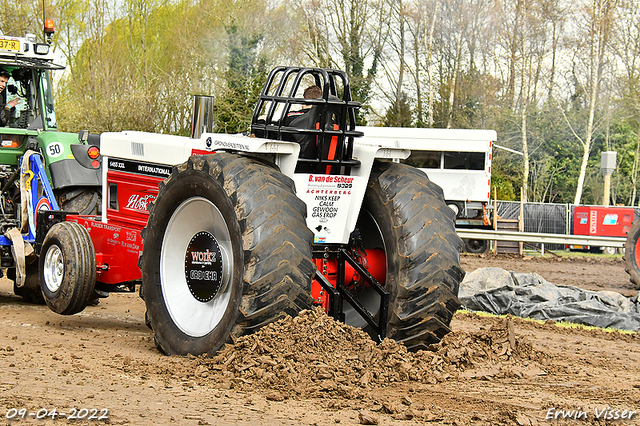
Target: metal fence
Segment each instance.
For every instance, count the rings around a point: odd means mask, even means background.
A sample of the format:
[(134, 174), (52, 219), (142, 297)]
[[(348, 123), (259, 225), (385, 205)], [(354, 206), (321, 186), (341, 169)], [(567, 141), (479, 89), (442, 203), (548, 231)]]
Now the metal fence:
[[(524, 232), (544, 233), (555, 234), (573, 234), (573, 222), (575, 205), (571, 204), (531, 203), (523, 203), (523, 209)], [(506, 219), (519, 219), (520, 215), (520, 202), (505, 201), (497, 201), (497, 213), (499, 217)], [(548, 244), (544, 248), (553, 250), (564, 249), (564, 245), (554, 244)], [(640, 207), (632, 207), (635, 211), (635, 219), (640, 218)], [(535, 245), (539, 247), (540, 243)]]
[[(569, 221), (569, 204), (536, 203), (523, 203), (523, 212), (524, 232), (559, 234), (570, 234)], [(497, 204), (497, 213), (499, 217), (506, 219), (519, 219), (521, 203), (517, 202), (499, 201)], [(564, 249), (563, 245), (553, 244), (545, 248), (553, 250)]]

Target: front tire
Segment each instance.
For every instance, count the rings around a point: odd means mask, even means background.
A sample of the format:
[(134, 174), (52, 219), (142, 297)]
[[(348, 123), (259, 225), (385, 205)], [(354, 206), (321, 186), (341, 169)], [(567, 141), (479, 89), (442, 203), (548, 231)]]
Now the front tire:
[(71, 315), (81, 312), (92, 300), (95, 287), (96, 267), (96, 260), (94, 248), (87, 230), (76, 222), (60, 222), (51, 227), (45, 236), (39, 258), (40, 284), (45, 301), (52, 311), (64, 315)]
[[(100, 194), (98, 190), (88, 187), (78, 187), (76, 188), (67, 188), (54, 190), (54, 194), (61, 210), (72, 213), (77, 213), (83, 215), (96, 215), (100, 213)], [(23, 298), (27, 303), (41, 304), (45, 304), (45, 299), (42, 294), (41, 287), (39, 267), (39, 260), (37, 259), (26, 267), (26, 279), (23, 287), (18, 287), (15, 281), (16, 274), (15, 267), (8, 268), (7, 276), (14, 281), (14, 293)], [(96, 300), (95, 293), (91, 299)], [(16, 205), (20, 205), (19, 197)]]
[[(457, 295), (460, 282), (465, 275), (460, 265), (459, 252), (462, 246), (462, 241), (455, 232), (455, 214), (444, 202), (442, 190), (428, 179), (424, 173), (417, 169), (403, 164), (383, 162), (374, 164), (358, 223), (364, 246), (368, 249), (379, 248), (384, 250), (386, 258), (386, 276), (385, 287), (390, 294), (389, 311), (387, 322), (387, 337), (403, 343), (410, 350), (426, 349), (430, 344), (436, 343), (450, 331), (449, 325), (453, 315), (460, 305)], [(366, 300), (366, 290), (363, 295)]]
[(155, 334), (156, 347), (165, 354), (213, 354), (232, 337), (250, 333), (287, 314), (292, 315), (311, 307), (310, 287), (315, 268), (311, 260), (311, 244), (313, 235), (305, 224), (306, 206), (295, 194), (293, 182), (274, 168), (256, 159), (225, 153), (219, 153), (201, 157), (191, 157), (188, 162), (174, 169), (171, 176), (162, 184), (157, 198), (152, 205), (147, 226), (143, 231), (144, 246), (141, 260), (144, 300), (147, 308), (146, 317)]

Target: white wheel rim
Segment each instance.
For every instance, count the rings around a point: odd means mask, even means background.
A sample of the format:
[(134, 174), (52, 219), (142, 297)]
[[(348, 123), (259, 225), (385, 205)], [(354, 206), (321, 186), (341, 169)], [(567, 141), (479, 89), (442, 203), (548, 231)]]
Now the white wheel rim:
[(45, 255), (44, 268), (43, 272), (45, 285), (50, 292), (54, 293), (58, 291), (62, 283), (64, 275), (64, 260), (62, 252), (58, 246), (55, 244), (49, 247)]
[[(185, 201), (175, 210), (168, 223), (162, 245), (160, 261), (160, 280), (164, 301), (172, 320), (181, 331), (190, 337), (202, 337), (214, 330), (222, 319), (228, 307), (232, 288), (229, 285), (233, 263), (232, 255), (233, 251), (229, 230), (221, 213), (212, 202), (202, 197), (194, 197)], [(185, 276), (185, 253), (193, 236), (202, 231), (210, 233), (216, 240), (220, 249), (223, 265), (221, 286), (214, 298), (206, 302), (201, 302), (194, 297), (189, 288)]]

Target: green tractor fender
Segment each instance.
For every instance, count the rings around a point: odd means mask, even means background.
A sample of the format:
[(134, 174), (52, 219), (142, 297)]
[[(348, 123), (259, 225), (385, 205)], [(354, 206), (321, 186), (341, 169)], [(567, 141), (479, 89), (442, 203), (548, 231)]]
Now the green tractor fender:
[(43, 131), (36, 138), (37, 142), (44, 159), (44, 163), (47, 175), (54, 190), (69, 187), (95, 187), (99, 189), (102, 183), (102, 176), (101, 157), (99, 153), (99, 137), (96, 142), (90, 143), (79, 139), (79, 134), (50, 131)]

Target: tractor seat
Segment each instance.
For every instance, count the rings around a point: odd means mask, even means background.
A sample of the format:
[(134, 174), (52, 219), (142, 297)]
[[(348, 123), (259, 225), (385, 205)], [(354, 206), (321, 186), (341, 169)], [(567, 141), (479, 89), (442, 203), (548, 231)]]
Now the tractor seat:
[(317, 133), (305, 133), (304, 130), (311, 130), (318, 129), (320, 118), (321, 109), (319, 105), (315, 105), (308, 109), (292, 112), (284, 119), (284, 127), (289, 127), (299, 131), (292, 133), (282, 133), (283, 140), (287, 140), (298, 143), (301, 147), (300, 156), (302, 158), (312, 159), (317, 158)]

